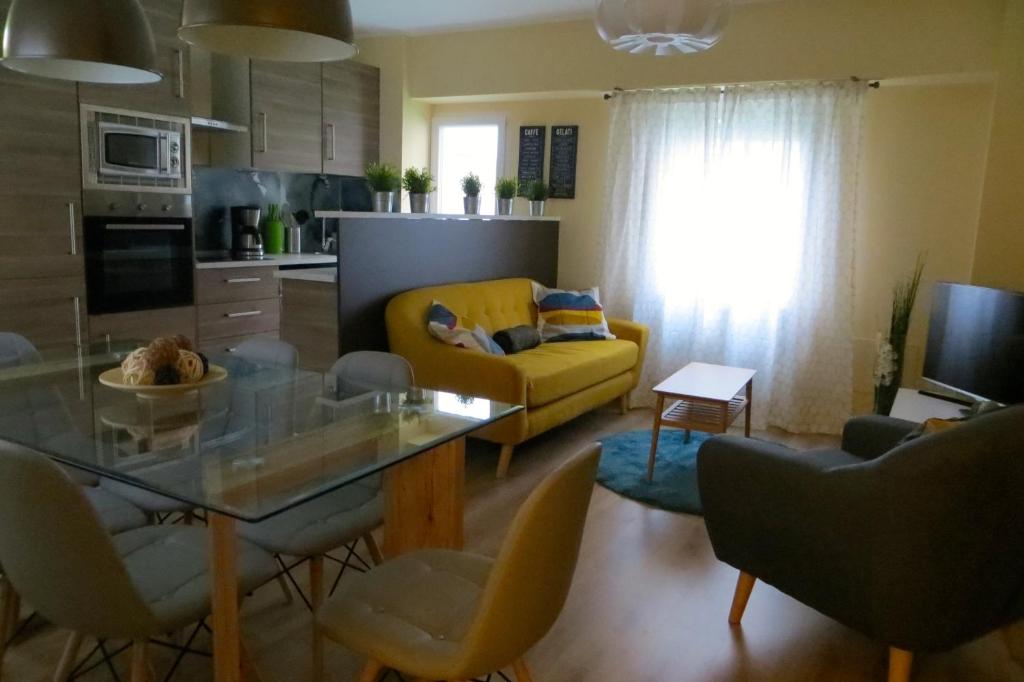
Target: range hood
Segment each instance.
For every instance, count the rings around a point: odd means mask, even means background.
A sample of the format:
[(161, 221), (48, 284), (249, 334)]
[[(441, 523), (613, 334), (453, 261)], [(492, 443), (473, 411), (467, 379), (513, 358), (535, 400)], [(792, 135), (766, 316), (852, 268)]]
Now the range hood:
[(193, 130), (200, 130), (210, 132), (232, 132), (243, 133), (248, 132), (249, 128), (247, 126), (213, 118), (198, 116), (191, 116), (191, 123)]

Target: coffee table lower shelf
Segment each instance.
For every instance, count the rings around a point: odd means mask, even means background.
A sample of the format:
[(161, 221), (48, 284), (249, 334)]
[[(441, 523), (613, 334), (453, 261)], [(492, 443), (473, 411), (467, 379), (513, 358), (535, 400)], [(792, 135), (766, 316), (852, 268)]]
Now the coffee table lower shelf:
[(696, 430), (709, 433), (724, 433), (749, 404), (744, 395), (738, 395), (727, 403), (716, 403), (687, 399), (679, 399), (661, 414), (661, 424), (691, 430)]

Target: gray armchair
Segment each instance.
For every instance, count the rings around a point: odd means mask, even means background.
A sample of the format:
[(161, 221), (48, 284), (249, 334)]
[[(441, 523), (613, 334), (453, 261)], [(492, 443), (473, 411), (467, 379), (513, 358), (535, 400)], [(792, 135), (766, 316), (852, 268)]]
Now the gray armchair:
[(957, 428), (898, 444), (917, 425), (885, 417), (855, 417), (845, 427), (841, 450), (815, 450), (802, 453), (767, 442), (724, 436), (706, 441), (698, 455), (699, 486), (708, 530), (717, 558), (741, 570), (729, 622), (738, 624), (756, 579), (761, 580), (834, 619), (890, 646), (890, 682), (908, 680), (913, 652), (944, 651), (1024, 618), (1024, 406), (1015, 406), (974, 419)]

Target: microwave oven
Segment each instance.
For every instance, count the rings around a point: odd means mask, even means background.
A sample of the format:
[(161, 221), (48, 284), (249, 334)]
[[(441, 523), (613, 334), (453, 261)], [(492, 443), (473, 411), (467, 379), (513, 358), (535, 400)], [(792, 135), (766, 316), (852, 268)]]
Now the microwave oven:
[(190, 132), (188, 120), (145, 113), (83, 106), (83, 184), (86, 189), (190, 193), (190, 166), (188, 158)]

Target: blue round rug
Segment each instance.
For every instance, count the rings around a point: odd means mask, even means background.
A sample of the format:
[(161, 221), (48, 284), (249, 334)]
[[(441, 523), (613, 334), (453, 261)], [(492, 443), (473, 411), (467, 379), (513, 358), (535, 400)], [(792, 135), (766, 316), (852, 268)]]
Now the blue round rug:
[(646, 480), (646, 470), (652, 436), (652, 430), (642, 430), (618, 433), (602, 439), (603, 449), (597, 480), (603, 486), (619, 494), (655, 507), (671, 511), (703, 515), (697, 480), (696, 456), (701, 444), (712, 436), (693, 431), (690, 444), (684, 444), (684, 430), (661, 428), (653, 483)]

